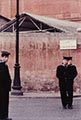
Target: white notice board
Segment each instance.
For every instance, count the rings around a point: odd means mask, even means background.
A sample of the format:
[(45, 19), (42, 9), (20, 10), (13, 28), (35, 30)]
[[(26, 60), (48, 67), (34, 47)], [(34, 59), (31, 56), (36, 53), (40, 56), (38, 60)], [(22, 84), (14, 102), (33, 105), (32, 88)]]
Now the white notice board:
[(60, 40), (60, 49), (77, 49), (77, 41), (75, 40)]

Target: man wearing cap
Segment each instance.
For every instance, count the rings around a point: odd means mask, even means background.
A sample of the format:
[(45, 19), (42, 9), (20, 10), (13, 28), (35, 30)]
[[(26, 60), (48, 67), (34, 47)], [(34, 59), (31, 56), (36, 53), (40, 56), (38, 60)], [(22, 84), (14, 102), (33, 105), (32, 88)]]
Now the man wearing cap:
[(70, 109), (74, 108), (73, 107), (72, 102), (73, 104), (73, 87), (74, 79), (77, 75), (77, 73), (76, 66), (74, 65), (72, 65), (72, 57), (68, 57), (68, 61), (67, 72), (67, 84), (68, 98), (68, 102), (67, 102), (69, 110)]
[(66, 84), (67, 80), (67, 68), (68, 62), (67, 57), (63, 57), (63, 61), (61, 65), (58, 66), (56, 71), (56, 75), (59, 80), (59, 85), (61, 97), (62, 105), (64, 109), (66, 109), (67, 101), (67, 93), (66, 89), (67, 83)]
[(2, 59), (0, 61), (0, 120), (11, 120), (13, 119), (9, 119), (8, 116), (8, 112), (9, 98), (9, 92), (11, 89), (11, 78), (9, 72), (9, 70), (7, 64), (6, 64), (9, 58), (10, 53), (6, 51), (2, 51), (1, 54)]
[(72, 57), (65, 57), (64, 56), (62, 65), (59, 65), (57, 68), (56, 75), (59, 80), (59, 84), (61, 96), (62, 104), (64, 109), (66, 109), (68, 107), (70, 109), (74, 108), (72, 107), (73, 99), (73, 87), (74, 79), (77, 75), (77, 73), (76, 66), (72, 65)]

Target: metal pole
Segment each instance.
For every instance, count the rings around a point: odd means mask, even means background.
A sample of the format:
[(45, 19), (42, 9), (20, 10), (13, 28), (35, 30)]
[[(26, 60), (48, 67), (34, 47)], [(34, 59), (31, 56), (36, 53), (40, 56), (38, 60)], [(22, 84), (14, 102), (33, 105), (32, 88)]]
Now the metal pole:
[(14, 76), (13, 87), (12, 85), (13, 91), (10, 93), (13, 95), (23, 95), (23, 92), (21, 90), (22, 86), (21, 88), (20, 74), (20, 70), (19, 59), (19, 16), (20, 18), (19, 13), (19, 0), (16, 0), (16, 62), (14, 68)]

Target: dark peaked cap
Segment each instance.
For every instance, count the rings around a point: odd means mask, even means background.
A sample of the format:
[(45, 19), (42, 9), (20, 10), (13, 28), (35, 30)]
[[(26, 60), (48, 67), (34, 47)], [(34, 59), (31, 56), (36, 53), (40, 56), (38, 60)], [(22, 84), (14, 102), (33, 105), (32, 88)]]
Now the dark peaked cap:
[(68, 60), (72, 60), (72, 57), (68, 57)]
[(68, 60), (68, 57), (64, 56), (63, 55), (63, 59)]
[(1, 56), (4, 57), (4, 56), (8, 57), (10, 54), (8, 51), (1, 51)]
[(72, 57), (67, 57), (63, 56), (63, 59), (70, 60), (72, 60)]

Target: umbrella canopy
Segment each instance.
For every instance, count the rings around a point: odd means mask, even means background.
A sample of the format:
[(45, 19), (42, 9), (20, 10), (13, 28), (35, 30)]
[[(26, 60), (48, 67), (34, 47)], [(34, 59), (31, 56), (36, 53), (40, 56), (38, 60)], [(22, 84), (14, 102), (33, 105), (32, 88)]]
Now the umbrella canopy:
[[(76, 22), (71, 22), (69, 21), (56, 19), (43, 16), (37, 15), (26, 13), (22, 13), (19, 18), (19, 31), (27, 31), (42, 32), (67, 32), (65, 33), (70, 32), (76, 32), (78, 28), (81, 28), (81, 24)], [(13, 19), (9, 22), (0, 28), (0, 32), (12, 32), (16, 31), (16, 18)]]

